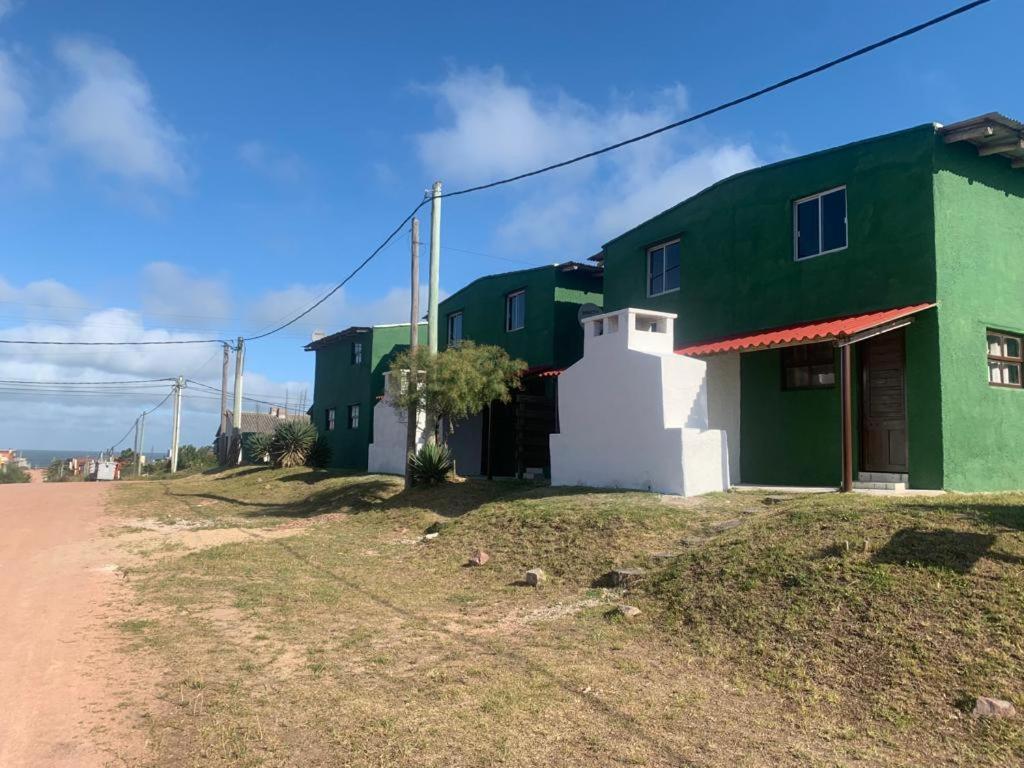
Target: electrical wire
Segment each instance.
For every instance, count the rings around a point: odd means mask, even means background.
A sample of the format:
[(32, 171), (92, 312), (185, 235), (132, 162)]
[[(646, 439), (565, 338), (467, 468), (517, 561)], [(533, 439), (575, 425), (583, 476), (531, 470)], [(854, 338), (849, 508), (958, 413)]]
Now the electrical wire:
[(159, 409), (174, 393), (174, 388), (172, 388), (170, 392), (157, 404), (144, 412), (141, 416), (136, 418), (132, 425), (120, 439), (110, 447), (110, 453), (112, 453), (126, 440), (128, 436), (136, 426), (141, 418)]
[(83, 385), (120, 385), (154, 383), (159, 383), (173, 381), (169, 376), (164, 378), (125, 380), (91, 381), (66, 381), (8, 380), (0, 379), (0, 384), (46, 385), (74, 386)]
[[(440, 194), (441, 199), (466, 195), (509, 184), (556, 170), (599, 156), (700, 120), (763, 96), (904, 39), (986, 4), (992, 0), (973, 0), (950, 11), (880, 40), (784, 79), (696, 114), (638, 135), (562, 161), (509, 177)], [(297, 316), (274, 329), (245, 339), (251, 341), (268, 337), (290, 326), (322, 304), (347, 283), (377, 256), (431, 198), (427, 197), (414, 208), (379, 246), (333, 289)]]
[(16, 340), (0, 339), (0, 344), (25, 345), (79, 346), (141, 346), (202, 344), (215, 343), (220, 344), (229, 343), (223, 339), (203, 339), (147, 341), (95, 341), (91, 342), (77, 341)]

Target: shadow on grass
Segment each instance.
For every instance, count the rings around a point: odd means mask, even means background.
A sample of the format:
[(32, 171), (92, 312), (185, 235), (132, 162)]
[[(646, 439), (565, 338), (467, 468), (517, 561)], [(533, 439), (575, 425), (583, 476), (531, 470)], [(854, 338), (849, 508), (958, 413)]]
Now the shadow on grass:
[(994, 534), (968, 532), (951, 529), (933, 529), (905, 528), (896, 532), (885, 545), (874, 554), (871, 562), (916, 567), (931, 567), (944, 569), (963, 574), (970, 572), (979, 560), (983, 558), (1014, 564), (1022, 564), (1024, 558), (992, 551), (997, 538)]

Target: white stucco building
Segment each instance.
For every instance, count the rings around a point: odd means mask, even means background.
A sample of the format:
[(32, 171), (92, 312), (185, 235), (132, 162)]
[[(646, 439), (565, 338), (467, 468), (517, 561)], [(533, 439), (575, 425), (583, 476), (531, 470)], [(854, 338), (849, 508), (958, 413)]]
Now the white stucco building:
[[(390, 372), (384, 374), (384, 395), (376, 404), (373, 410), (373, 441), (368, 448), (368, 472), (384, 474), (405, 474), (408, 411), (396, 409), (389, 398), (390, 386)], [(422, 412), (418, 414), (416, 449), (418, 450), (425, 443), (425, 416)]]
[[(627, 488), (690, 496), (730, 488), (730, 454), (727, 433), (735, 424), (737, 449), (734, 464), (738, 468), (739, 387), (737, 372), (731, 370), (732, 359), (716, 360), (712, 369), (703, 361), (673, 353), (673, 314), (629, 308), (584, 319), (584, 356), (560, 375), (558, 400), (559, 432), (550, 437), (552, 485), (579, 485), (609, 488)], [(716, 391), (709, 410), (709, 381)]]

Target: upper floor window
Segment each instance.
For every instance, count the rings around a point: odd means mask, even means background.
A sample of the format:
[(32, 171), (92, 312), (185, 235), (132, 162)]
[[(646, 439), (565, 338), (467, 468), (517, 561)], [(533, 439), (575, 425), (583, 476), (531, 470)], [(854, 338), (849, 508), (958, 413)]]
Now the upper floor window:
[(325, 415), (325, 423), (327, 431), (332, 431), (335, 429), (336, 411), (334, 408), (327, 408)]
[(1022, 387), (1022, 336), (1009, 334), (989, 330), (987, 334), (989, 383), (994, 386)]
[(808, 389), (833, 387), (835, 383), (835, 353), (831, 343), (818, 343), (781, 348), (781, 353), (784, 389)]
[(844, 186), (801, 199), (794, 202), (794, 220), (795, 258), (799, 260), (847, 248), (847, 210), (846, 187)]
[(356, 429), (359, 427), (360, 409), (360, 404), (353, 404), (348, 406), (348, 429)]
[(651, 297), (678, 290), (680, 286), (680, 239), (671, 241), (649, 248), (647, 252), (647, 280), (648, 296)]
[(506, 298), (506, 330), (511, 332), (525, 328), (525, 308), (526, 294), (525, 290), (521, 290), (508, 294)]
[(463, 338), (463, 311), (449, 313), (447, 322), (448, 326), (448, 346), (456, 346)]
[(362, 342), (353, 342), (351, 350), (351, 365), (362, 364), (363, 348)]

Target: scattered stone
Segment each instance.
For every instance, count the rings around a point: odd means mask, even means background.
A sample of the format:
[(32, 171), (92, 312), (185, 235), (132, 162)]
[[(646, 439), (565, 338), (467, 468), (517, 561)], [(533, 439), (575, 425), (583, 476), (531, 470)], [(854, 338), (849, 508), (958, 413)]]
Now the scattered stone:
[(622, 569), (615, 569), (606, 574), (601, 580), (608, 586), (619, 588), (626, 588), (632, 586), (641, 580), (645, 575), (645, 571), (640, 568), (626, 568)]
[(616, 607), (615, 612), (625, 618), (633, 618), (641, 614), (642, 611), (638, 607), (624, 604), (621, 604)]
[(788, 500), (787, 497), (783, 496), (774, 495), (772, 496), (768, 496), (763, 499), (763, 503), (768, 506), (776, 505), (784, 502)]
[(1016, 711), (1014, 705), (1008, 701), (983, 696), (977, 698), (974, 710), (973, 715), (977, 717), (998, 718), (1012, 718), (1016, 716)]
[(483, 566), (489, 561), (490, 557), (486, 552), (481, 549), (477, 549), (469, 558), (468, 563), (471, 566)]
[(723, 521), (717, 522), (711, 525), (711, 530), (718, 532), (723, 532), (737, 527), (741, 524), (741, 520), (737, 519), (731, 519)]
[(428, 542), (438, 538), (439, 534), (438, 532), (432, 532), (424, 535), (421, 540), (425, 542)]
[(537, 587), (541, 585), (546, 579), (546, 574), (541, 568), (536, 568), (527, 571), (525, 575), (525, 581), (528, 586)]

